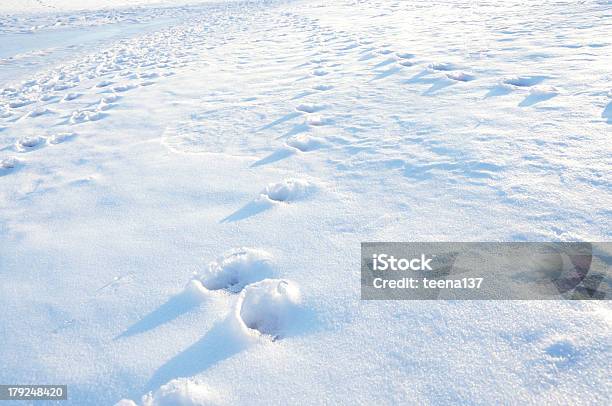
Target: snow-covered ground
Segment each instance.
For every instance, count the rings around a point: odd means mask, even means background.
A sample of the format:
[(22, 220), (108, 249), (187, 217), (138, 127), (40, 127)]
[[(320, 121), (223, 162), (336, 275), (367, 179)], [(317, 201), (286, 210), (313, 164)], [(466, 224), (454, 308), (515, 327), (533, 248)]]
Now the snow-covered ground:
[(609, 404), (612, 399), (610, 375), (612, 312), (608, 302), (474, 302), (360, 301), (360, 241), (480, 241), (609, 240), (612, 236), (612, 38), (612, 8), (609, 1), (399, 1), (389, 0), (241, 1), (179, 5), (168, 3), (142, 7), (145, 2), (93, 1), (86, 11), (66, 12), (67, 0), (51, 12), (31, 2), (3, 2), (2, 12), (20, 4), (19, 13), (4, 13), (0, 20), (0, 377), (0, 383), (68, 384), (72, 405), (133, 405), (221, 404)]

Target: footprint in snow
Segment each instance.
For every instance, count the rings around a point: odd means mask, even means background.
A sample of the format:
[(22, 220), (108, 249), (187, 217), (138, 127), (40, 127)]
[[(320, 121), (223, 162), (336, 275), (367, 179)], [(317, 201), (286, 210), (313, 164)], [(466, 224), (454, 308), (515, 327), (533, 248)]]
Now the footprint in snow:
[(324, 106), (315, 104), (305, 103), (297, 106), (296, 109), (298, 111), (308, 113), (314, 113), (318, 111), (324, 110)]
[(286, 141), (286, 145), (290, 147), (294, 148), (302, 152), (307, 152), (315, 150), (320, 148), (324, 146), (324, 143), (321, 139), (304, 134), (300, 134), (291, 138)]
[(460, 68), (456, 65), (452, 63), (433, 63), (429, 65), (429, 68), (436, 71), (451, 71), (459, 69)]
[(133, 85), (125, 84), (126, 85), (122, 85), (114, 86), (112, 89), (113, 92), (120, 92), (120, 93), (128, 91), (135, 88), (137, 86)]
[(535, 86), (530, 89), (529, 94), (519, 105), (521, 107), (527, 107), (550, 99), (556, 96), (560, 93), (558, 89), (552, 86)]
[(410, 53), (396, 53), (397, 57), (404, 60), (409, 59), (411, 59), (415, 57), (417, 55)]
[(321, 84), (313, 87), (313, 89), (320, 91), (327, 91), (332, 89), (334, 87), (330, 85)]
[[(141, 402), (142, 406), (177, 406), (181, 405), (190, 406), (209, 406), (221, 404), (221, 402), (216, 394), (206, 385), (192, 378), (182, 378), (172, 380), (161, 386), (157, 390), (149, 392), (142, 397)], [(122, 399), (113, 406), (138, 406), (137, 403), (129, 399)]]
[(446, 76), (450, 79), (457, 81), (463, 82), (467, 82), (471, 81), (475, 79), (475, 75), (466, 72), (460, 71), (456, 72), (452, 72), (447, 74)]
[(8, 174), (14, 171), (19, 167), (21, 166), (21, 161), (18, 159), (14, 157), (7, 157), (0, 161), (0, 176), (3, 176)]
[(221, 220), (222, 223), (227, 222), (236, 222), (256, 215), (266, 211), (279, 204), (300, 200), (307, 197), (311, 194), (316, 191), (316, 186), (308, 181), (297, 179), (286, 179), (284, 181), (267, 185), (265, 189), (260, 192), (259, 196), (241, 208), (225, 218)]
[(415, 63), (409, 60), (402, 60), (398, 63), (402, 66), (409, 67), (414, 66)]
[(34, 100), (20, 99), (22, 100), (15, 100), (8, 103), (8, 106), (11, 108), (20, 108), (30, 104), (34, 103)]
[(34, 118), (53, 113), (52, 111), (46, 108), (38, 108), (28, 112), (25, 116), (24, 114), (23, 118)]
[(113, 84), (113, 82), (105, 80), (106, 81), (102, 81), (97, 84), (96, 85), (97, 88), (103, 88), (109, 86)]
[(314, 191), (315, 188), (313, 184), (305, 180), (297, 179), (287, 179), (281, 182), (269, 184), (261, 193), (262, 198), (275, 202), (288, 202), (298, 200), (305, 197)]
[(203, 270), (195, 273), (192, 280), (199, 283), (208, 290), (225, 290), (234, 293), (240, 292), (247, 285), (274, 276), (276, 273), (272, 255), (263, 250), (244, 247), (230, 250), (215, 260), (209, 263), (207, 267)]
[(38, 136), (26, 136), (17, 141), (16, 145), (16, 149), (20, 152), (27, 152), (35, 150), (42, 147), (45, 143), (45, 138)]
[(241, 294), (236, 306), (236, 316), (247, 332), (251, 334), (270, 336), (274, 340), (286, 336), (295, 325), (299, 317), (301, 300), (300, 290), (296, 284), (287, 280), (271, 279), (266, 279), (246, 287)]
[(519, 87), (530, 87), (539, 84), (547, 78), (546, 76), (515, 76), (507, 78), (502, 82), (505, 84), (514, 86)]
[(80, 93), (67, 93), (62, 99), (63, 102), (71, 101), (76, 99), (82, 96), (82, 94)]
[(327, 75), (329, 73), (326, 70), (322, 69), (316, 69), (313, 71), (313, 75), (315, 76), (319, 76), (319, 77)]
[(70, 118), (69, 121), (72, 124), (77, 124), (92, 121), (96, 121), (102, 119), (105, 115), (99, 111), (82, 110), (84, 111), (75, 111)]
[(328, 118), (323, 117), (317, 114), (312, 114), (307, 117), (305, 121), (305, 124), (312, 126), (322, 126), (327, 125), (332, 123), (332, 120)]
[(48, 138), (47, 141), (50, 144), (58, 144), (66, 142), (72, 140), (76, 135), (75, 133), (67, 132), (65, 133), (61, 133), (55, 134)]

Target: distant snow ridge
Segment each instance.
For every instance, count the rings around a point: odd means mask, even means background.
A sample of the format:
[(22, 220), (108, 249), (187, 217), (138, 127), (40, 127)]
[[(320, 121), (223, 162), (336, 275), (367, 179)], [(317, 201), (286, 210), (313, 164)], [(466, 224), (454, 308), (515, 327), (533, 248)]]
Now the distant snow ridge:
[(198, 281), (205, 287), (210, 290), (214, 290), (225, 289), (231, 292), (239, 292), (248, 284), (259, 281), (266, 278), (271, 277), (275, 274), (272, 255), (262, 250), (250, 248), (237, 248), (229, 251), (208, 265), (207, 269), (202, 272), (195, 275), (194, 279)]
[(269, 184), (262, 192), (263, 197), (273, 201), (284, 202), (293, 201), (306, 196), (314, 190), (314, 185), (307, 181), (298, 179), (288, 179), (281, 182)]
[(238, 318), (247, 328), (257, 331), (262, 334), (271, 336), (275, 338), (282, 337), (290, 326), (292, 321), (296, 318), (301, 300), (300, 292), (298, 286), (288, 280), (267, 279), (257, 283), (247, 286), (238, 300), (236, 309)]
[[(183, 378), (173, 380), (162, 386), (154, 392), (150, 392), (142, 398), (142, 406), (206, 406), (219, 404), (217, 397), (206, 385), (192, 379)], [(113, 406), (137, 406), (137, 403), (128, 399), (122, 399)]]

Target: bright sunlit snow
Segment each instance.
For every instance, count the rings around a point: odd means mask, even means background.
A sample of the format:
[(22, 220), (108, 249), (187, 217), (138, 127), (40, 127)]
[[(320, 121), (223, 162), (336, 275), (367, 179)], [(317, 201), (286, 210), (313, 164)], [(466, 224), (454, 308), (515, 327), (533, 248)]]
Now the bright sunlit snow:
[(0, 5), (0, 307), (0, 383), (68, 384), (70, 405), (338, 404), (610, 404), (611, 310), (608, 302), (360, 301), (360, 241), (609, 241), (612, 237), (612, 6), (608, 0), (562, 1), (261, 0), (217, 2), (98, 0), (27, 1), (7, 0)]

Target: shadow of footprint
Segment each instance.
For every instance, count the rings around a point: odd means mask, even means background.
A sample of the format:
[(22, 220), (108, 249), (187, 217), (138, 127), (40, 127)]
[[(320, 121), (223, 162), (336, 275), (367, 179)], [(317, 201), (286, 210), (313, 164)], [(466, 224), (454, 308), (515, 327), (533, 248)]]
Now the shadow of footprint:
[(242, 220), (258, 214), (263, 212), (267, 210), (272, 207), (272, 203), (265, 200), (259, 199), (252, 201), (235, 212), (221, 220), (221, 223), (230, 222), (234, 222)]
[(256, 167), (265, 165), (279, 161), (287, 158), (294, 155), (295, 151), (286, 148), (282, 148), (259, 160), (252, 164), (251, 167)]
[(208, 331), (204, 337), (168, 361), (155, 372), (147, 384), (145, 391), (150, 391), (171, 380), (180, 377), (189, 377), (201, 373), (216, 364), (246, 349), (251, 343), (247, 336), (241, 333), (234, 317), (228, 317), (228, 318), (216, 324)]
[(171, 321), (199, 306), (202, 302), (191, 292), (186, 290), (171, 298), (157, 309), (150, 313), (134, 324), (125, 331), (115, 338), (115, 340), (128, 337), (146, 332)]

